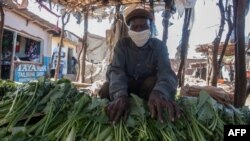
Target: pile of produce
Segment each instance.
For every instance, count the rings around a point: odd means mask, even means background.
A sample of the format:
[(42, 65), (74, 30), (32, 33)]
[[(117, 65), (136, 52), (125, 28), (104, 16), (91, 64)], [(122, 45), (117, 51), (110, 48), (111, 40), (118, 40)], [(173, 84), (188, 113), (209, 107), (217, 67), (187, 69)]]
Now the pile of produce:
[(7, 81), (1, 80), (0, 81), (0, 101), (3, 96), (9, 94), (7, 93), (11, 93), (16, 90), (17, 83), (16, 85), (13, 81), (5, 80)]
[[(228, 124), (246, 124), (244, 114), (239, 110), (230, 105), (226, 106), (218, 103), (213, 99), (203, 90), (198, 97), (181, 97), (176, 100), (181, 109), (182, 113), (180, 118), (174, 122), (166, 120), (163, 124), (154, 119), (150, 118), (150, 114), (146, 102), (135, 95), (131, 94), (131, 112), (126, 122), (122, 120), (116, 124), (110, 124), (105, 113), (105, 108), (108, 103), (108, 99), (101, 99), (94, 97), (90, 97), (87, 92), (79, 92), (69, 81), (61, 80), (54, 82), (45, 79), (41, 79), (37, 82), (33, 82), (17, 86), (16, 90), (11, 94), (5, 95), (0, 102), (0, 137), (1, 141), (185, 141), (216, 141), (223, 140), (223, 125)], [(168, 117), (167, 112), (164, 112), (164, 116)]]

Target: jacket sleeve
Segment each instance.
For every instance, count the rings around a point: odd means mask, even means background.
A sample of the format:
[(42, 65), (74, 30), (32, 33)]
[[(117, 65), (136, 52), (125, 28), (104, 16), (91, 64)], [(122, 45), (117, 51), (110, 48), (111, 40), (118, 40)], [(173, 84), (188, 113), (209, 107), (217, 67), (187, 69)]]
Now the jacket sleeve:
[(109, 67), (108, 73), (109, 79), (109, 93), (112, 100), (120, 96), (127, 95), (128, 95), (127, 90), (127, 77), (125, 73), (125, 51), (122, 44), (122, 41), (118, 41), (114, 49), (113, 59)]
[(159, 51), (157, 54), (157, 81), (154, 88), (153, 87), (153, 91), (159, 91), (166, 96), (166, 97), (171, 99), (174, 100), (176, 94), (177, 84), (177, 77), (175, 73), (172, 69), (170, 63), (167, 47), (161, 42), (162, 43), (158, 44), (160, 47)]

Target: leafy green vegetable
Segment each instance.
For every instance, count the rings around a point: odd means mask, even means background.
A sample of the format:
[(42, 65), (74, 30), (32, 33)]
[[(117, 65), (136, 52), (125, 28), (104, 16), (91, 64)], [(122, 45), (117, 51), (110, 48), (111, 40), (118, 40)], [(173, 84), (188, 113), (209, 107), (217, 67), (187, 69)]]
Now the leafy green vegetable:
[[(6, 94), (0, 101), (0, 136), (1, 140), (25, 141), (85, 141), (154, 141), (162, 140), (169, 141), (178, 141), (187, 140), (194, 141), (217, 140), (223, 140), (223, 125), (228, 124), (246, 124), (247, 119), (246, 117), (250, 115), (249, 108), (242, 109), (238, 109), (230, 105), (225, 106), (218, 103), (203, 90), (198, 97), (179, 97), (176, 102), (180, 108), (182, 113), (180, 118), (173, 122), (168, 119), (163, 123), (151, 118), (146, 102), (141, 99), (137, 95), (131, 94), (130, 101), (131, 107), (131, 111), (127, 121), (122, 120), (114, 125), (109, 123), (108, 118), (105, 112), (105, 109), (109, 101), (106, 99), (101, 99), (94, 97), (90, 97), (86, 91), (80, 93), (72, 83), (68, 80), (51, 81), (41, 78), (38, 81), (20, 85), (15, 85), (15, 89), (9, 90), (4, 93)], [(168, 113), (164, 110), (163, 116), (168, 118)]]

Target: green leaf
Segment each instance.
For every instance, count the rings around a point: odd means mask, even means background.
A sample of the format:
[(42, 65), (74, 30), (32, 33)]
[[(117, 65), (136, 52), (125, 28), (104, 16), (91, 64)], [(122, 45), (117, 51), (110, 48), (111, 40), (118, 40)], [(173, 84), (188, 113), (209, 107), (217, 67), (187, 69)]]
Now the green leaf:
[(107, 115), (103, 112), (102, 113), (98, 115), (95, 119), (97, 122), (104, 124), (108, 123), (108, 119)]
[(143, 100), (136, 95), (132, 94), (131, 95), (132, 97), (130, 101), (131, 101), (131, 110), (130, 114), (132, 115), (139, 116), (142, 118), (145, 117), (145, 113), (146, 113), (144, 106)]
[(17, 127), (13, 128), (12, 134), (11, 141), (26, 141), (26, 135), (24, 129), (22, 127), (18, 128), (20, 127)]
[(93, 97), (90, 104), (87, 106), (86, 110), (88, 111), (92, 111), (92, 110), (97, 108), (98, 107), (102, 104), (99, 100), (99, 99)]
[(167, 128), (168, 124), (168, 122), (166, 122), (162, 123), (157, 120), (155, 120), (155, 126), (160, 130), (165, 129), (163, 128)]
[(141, 98), (134, 94), (131, 94), (133, 103), (137, 106), (139, 107), (143, 106), (143, 100)]
[(131, 103), (130, 115), (136, 116), (142, 118), (144, 117), (145, 111), (144, 107), (138, 107), (132, 104)]
[(198, 98), (198, 103), (197, 108), (198, 110), (206, 103), (209, 98), (209, 96), (207, 92), (205, 91), (201, 91)]
[(210, 121), (215, 117), (215, 113), (214, 112), (213, 107), (212, 107), (208, 104), (207, 103), (205, 104), (201, 107), (197, 113), (198, 119), (199, 120), (206, 123)]
[(196, 113), (197, 109), (197, 105), (198, 101), (197, 97), (182, 97), (179, 101), (179, 103), (183, 109), (184, 111), (188, 111), (188, 113), (192, 114), (192, 115)]
[(2, 138), (6, 136), (7, 134), (7, 128), (6, 127), (4, 128), (0, 128), (0, 138)]
[(231, 124), (235, 124), (234, 121), (234, 114), (233, 110), (228, 108), (224, 108), (224, 110), (222, 116), (223, 121), (226, 121), (226, 123)]
[(134, 128), (137, 124), (138, 126), (138, 122), (136, 122), (136, 120), (131, 116), (129, 116), (126, 122), (126, 126), (129, 127), (133, 127)]

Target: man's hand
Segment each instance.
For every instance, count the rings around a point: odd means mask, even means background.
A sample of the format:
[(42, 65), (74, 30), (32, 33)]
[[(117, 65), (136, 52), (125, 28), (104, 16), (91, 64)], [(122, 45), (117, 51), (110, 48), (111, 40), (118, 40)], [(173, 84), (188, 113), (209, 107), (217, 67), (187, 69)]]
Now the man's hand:
[(119, 121), (121, 117), (124, 117), (125, 121), (127, 119), (130, 111), (130, 106), (129, 97), (127, 96), (121, 96), (117, 98), (109, 104), (107, 108), (107, 112), (109, 119), (112, 123), (115, 123)]
[(162, 115), (164, 108), (167, 109), (169, 117), (170, 120), (173, 121), (180, 116), (180, 112), (176, 105), (175, 105), (174, 101), (170, 100), (163, 96), (163, 94), (157, 91), (154, 91), (150, 94), (148, 104), (152, 119), (153, 117), (154, 119), (157, 113), (157, 117), (160, 122), (163, 122), (163, 115)]

